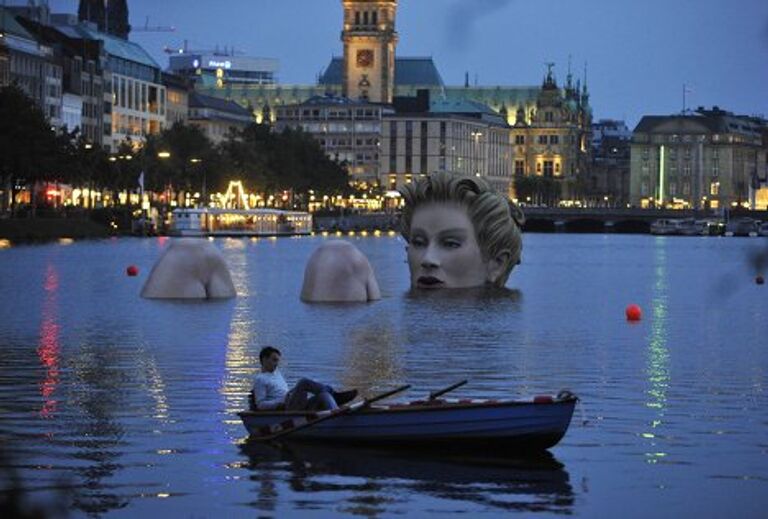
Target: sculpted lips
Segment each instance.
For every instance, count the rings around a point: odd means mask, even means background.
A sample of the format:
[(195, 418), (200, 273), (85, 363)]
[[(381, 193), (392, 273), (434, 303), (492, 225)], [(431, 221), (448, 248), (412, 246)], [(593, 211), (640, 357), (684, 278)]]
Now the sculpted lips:
[(444, 283), (439, 279), (432, 276), (422, 276), (418, 278), (417, 283), (419, 287), (431, 288), (435, 288), (440, 286)]

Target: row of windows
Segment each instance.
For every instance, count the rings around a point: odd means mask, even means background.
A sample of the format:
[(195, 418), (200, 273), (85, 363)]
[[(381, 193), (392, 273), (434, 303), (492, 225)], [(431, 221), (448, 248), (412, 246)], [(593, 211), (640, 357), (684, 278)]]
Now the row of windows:
[(354, 22), (355, 26), (367, 26), (372, 25), (374, 26), (378, 24), (378, 11), (355, 11)]
[(283, 119), (300, 118), (307, 119), (311, 118), (318, 119), (345, 120), (367, 118), (378, 118), (380, 114), (379, 110), (367, 109), (346, 110), (308, 109), (285, 109), (279, 111), (279, 118)]
[(378, 139), (373, 138), (365, 139), (354, 139), (340, 138), (338, 139), (320, 139), (319, 142), (321, 146), (337, 147), (352, 146), (354, 145), (359, 147), (364, 146), (378, 146), (379, 142)]
[(117, 107), (163, 115), (165, 114), (165, 88), (128, 78), (120, 77), (113, 80), (113, 104)]

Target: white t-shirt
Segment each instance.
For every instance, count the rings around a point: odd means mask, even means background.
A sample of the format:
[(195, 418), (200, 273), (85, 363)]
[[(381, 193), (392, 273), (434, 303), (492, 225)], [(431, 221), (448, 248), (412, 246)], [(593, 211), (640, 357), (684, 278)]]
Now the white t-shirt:
[(277, 368), (272, 372), (263, 372), (257, 375), (254, 380), (254, 392), (257, 408), (265, 410), (274, 409), (283, 404), (289, 389), (287, 383)]

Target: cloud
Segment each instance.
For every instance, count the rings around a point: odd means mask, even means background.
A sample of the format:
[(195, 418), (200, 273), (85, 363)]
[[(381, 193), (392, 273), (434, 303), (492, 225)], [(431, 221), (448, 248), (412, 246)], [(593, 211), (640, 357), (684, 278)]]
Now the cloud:
[(474, 38), (474, 32), (478, 21), (483, 18), (507, 7), (514, 0), (457, 0), (448, 8), (448, 18), (445, 37), (449, 46), (455, 50), (464, 51), (470, 46), (471, 42)]

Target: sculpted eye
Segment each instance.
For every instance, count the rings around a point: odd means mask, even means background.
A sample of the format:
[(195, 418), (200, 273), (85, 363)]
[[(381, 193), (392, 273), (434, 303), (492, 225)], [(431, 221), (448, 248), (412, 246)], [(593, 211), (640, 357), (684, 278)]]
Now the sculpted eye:
[(462, 246), (462, 242), (459, 240), (450, 238), (448, 239), (443, 240), (443, 245), (447, 248), (459, 248)]
[(412, 237), (410, 241), (410, 245), (416, 247), (422, 247), (426, 245), (426, 239), (422, 237), (418, 236), (414, 237)]

